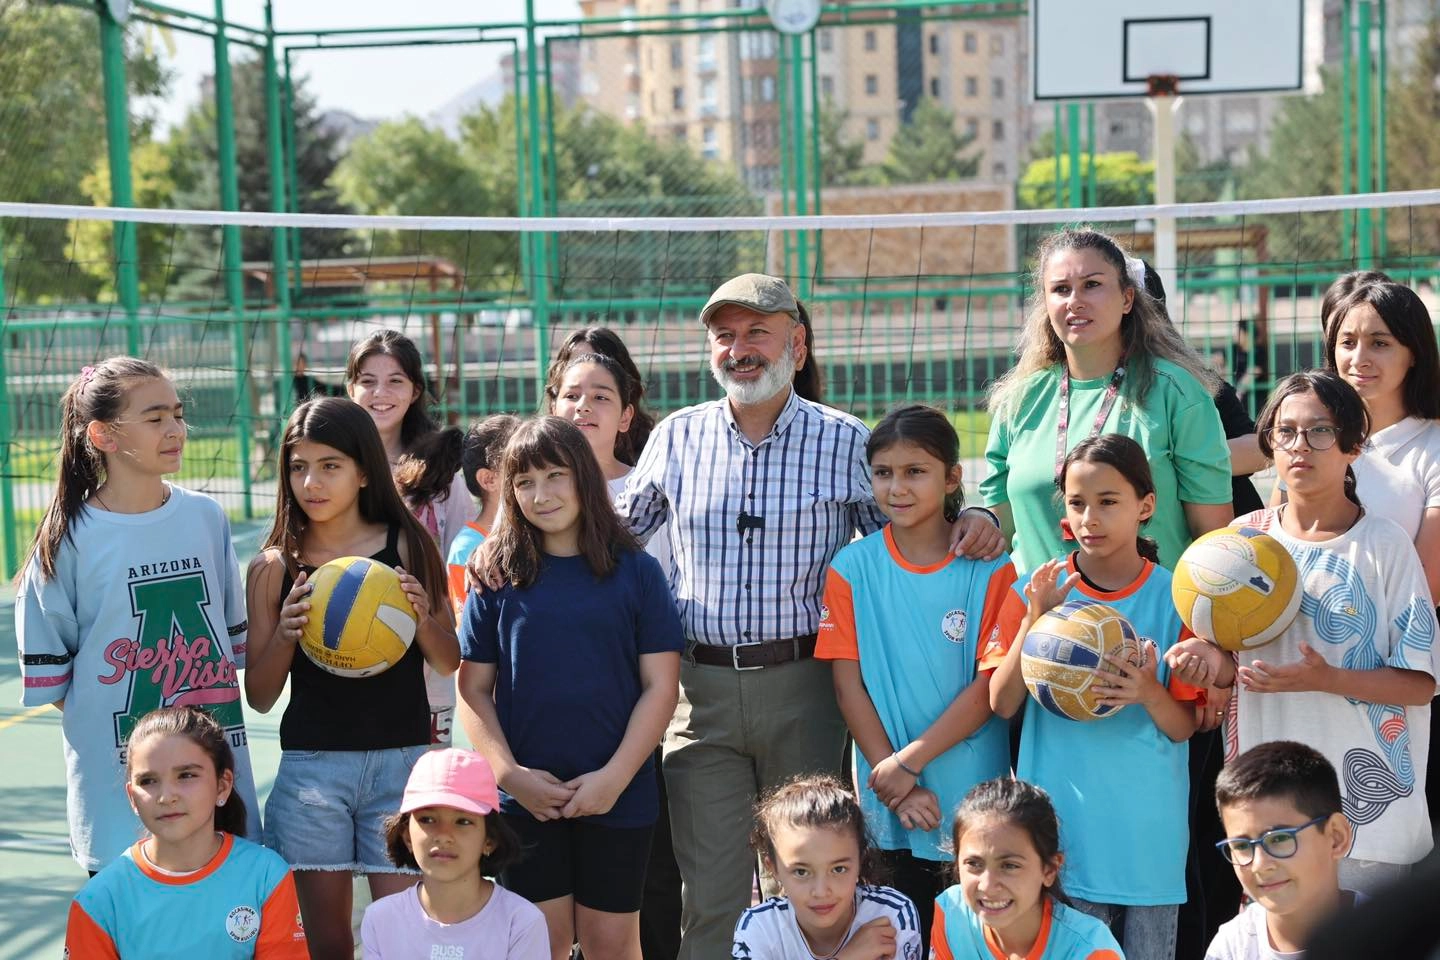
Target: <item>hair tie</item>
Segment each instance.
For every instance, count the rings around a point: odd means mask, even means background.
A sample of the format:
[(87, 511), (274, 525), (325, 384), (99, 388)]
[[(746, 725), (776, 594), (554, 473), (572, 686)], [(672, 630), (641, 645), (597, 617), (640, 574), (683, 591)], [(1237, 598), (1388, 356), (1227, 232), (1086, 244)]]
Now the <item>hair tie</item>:
[(1146, 271), (1144, 261), (1138, 258), (1126, 257), (1125, 262), (1128, 274), (1136, 288), (1143, 291), (1146, 290), (1145, 275)]
[(94, 377), (96, 371), (94, 366), (86, 365), (80, 370), (80, 384), (82, 389), (89, 384)]

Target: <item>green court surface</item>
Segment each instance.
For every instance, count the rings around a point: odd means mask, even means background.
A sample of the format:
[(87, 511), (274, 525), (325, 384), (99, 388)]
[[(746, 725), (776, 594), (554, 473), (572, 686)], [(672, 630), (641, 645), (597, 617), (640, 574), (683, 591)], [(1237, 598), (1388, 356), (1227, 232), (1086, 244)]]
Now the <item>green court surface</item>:
[[(29, 709), (21, 705), (22, 689), (14, 630), (14, 586), (0, 586), (0, 960), (36, 960), (61, 957), (68, 904), (87, 876), (70, 856), (67, 838), (64, 768), (59, 712), (50, 707)], [(279, 762), (278, 720), (285, 704), (283, 700), (267, 716), (246, 710), (249, 745), (259, 793), (263, 804)], [(244, 567), (269, 524), (269, 520), (235, 523), (236, 550)]]

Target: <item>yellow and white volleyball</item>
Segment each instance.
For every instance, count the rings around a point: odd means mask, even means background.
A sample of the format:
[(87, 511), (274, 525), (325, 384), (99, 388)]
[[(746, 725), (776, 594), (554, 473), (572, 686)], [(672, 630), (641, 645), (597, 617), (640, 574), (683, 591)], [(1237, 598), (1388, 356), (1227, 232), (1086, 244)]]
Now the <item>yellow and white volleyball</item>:
[(1117, 655), (1135, 666), (1143, 665), (1146, 656), (1140, 638), (1128, 620), (1113, 607), (1090, 600), (1073, 600), (1062, 604), (1038, 619), (1024, 638), (1020, 664), (1023, 680), (1032, 697), (1047, 710), (1061, 717), (1078, 721), (1089, 721), (1113, 715), (1122, 707), (1097, 703), (1104, 696), (1093, 687), (1104, 682), (1103, 674), (1116, 672), (1116, 668), (1104, 659), (1107, 654)]
[(1176, 566), (1172, 582), (1172, 598), (1184, 623), (1198, 636), (1208, 639), (1227, 651), (1253, 650), (1274, 640), (1295, 620), (1303, 596), (1295, 561), (1278, 541), (1256, 528), (1240, 527), (1215, 530), (1196, 539), (1183, 553)]
[(386, 564), (367, 558), (346, 557), (333, 560), (319, 567), (308, 581), (313, 584), (307, 621), (302, 630), (301, 647), (315, 664), (330, 673), (346, 677), (366, 677), (379, 674), (398, 663), (413, 641), (417, 626), (416, 612), (402, 589), (398, 573)]

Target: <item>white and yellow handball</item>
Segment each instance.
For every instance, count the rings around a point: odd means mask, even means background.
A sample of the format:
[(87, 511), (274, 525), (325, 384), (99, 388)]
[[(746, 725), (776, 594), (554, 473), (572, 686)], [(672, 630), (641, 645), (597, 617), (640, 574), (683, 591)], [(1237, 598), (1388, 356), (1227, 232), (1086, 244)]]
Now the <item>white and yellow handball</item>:
[(1303, 594), (1295, 561), (1278, 541), (1256, 528), (1234, 527), (1213, 531), (1196, 539), (1183, 553), (1176, 566), (1172, 582), (1172, 598), (1183, 622), (1196, 634), (1229, 651), (1250, 650), (1270, 643), (1288, 628), (1297, 615)]

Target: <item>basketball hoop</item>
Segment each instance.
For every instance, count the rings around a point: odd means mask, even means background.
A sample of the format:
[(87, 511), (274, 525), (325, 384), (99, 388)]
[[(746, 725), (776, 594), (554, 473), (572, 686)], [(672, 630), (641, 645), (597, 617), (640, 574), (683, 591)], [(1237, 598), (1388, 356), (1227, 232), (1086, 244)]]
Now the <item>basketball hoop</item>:
[(1159, 74), (1146, 77), (1147, 87), (1147, 96), (1152, 98), (1159, 97), (1175, 97), (1179, 95), (1179, 88), (1180, 78), (1173, 74)]

